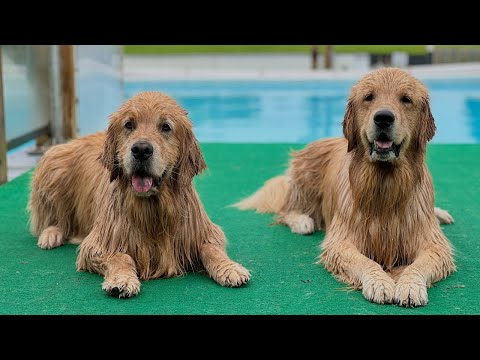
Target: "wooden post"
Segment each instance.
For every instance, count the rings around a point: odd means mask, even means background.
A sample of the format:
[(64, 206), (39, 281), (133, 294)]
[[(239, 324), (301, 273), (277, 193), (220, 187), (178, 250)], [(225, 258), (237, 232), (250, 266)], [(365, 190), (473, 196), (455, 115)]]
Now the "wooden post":
[(61, 93), (63, 113), (63, 136), (65, 142), (76, 137), (76, 105), (75, 82), (74, 45), (59, 45), (61, 84)]
[(3, 82), (2, 59), (2, 48), (0, 45), (0, 185), (7, 182), (8, 178), (7, 177), (7, 159), (6, 155), (7, 151), (7, 144), (6, 136), (5, 117), (3, 96)]
[(311, 68), (313, 69), (317, 69), (318, 67), (318, 45), (312, 45), (311, 48), (311, 53), (312, 57)]
[(331, 69), (333, 65), (333, 45), (326, 45), (325, 48), (324, 58), (325, 60), (324, 64), (326, 69)]

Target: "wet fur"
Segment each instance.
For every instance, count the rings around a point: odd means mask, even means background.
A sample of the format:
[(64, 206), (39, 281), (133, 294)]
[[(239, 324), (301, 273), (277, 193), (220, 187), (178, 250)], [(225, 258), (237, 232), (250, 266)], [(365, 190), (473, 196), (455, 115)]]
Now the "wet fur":
[[(368, 300), (379, 303), (396, 303), (403, 306), (419, 306), (428, 303), (427, 287), (445, 277), (455, 270), (451, 246), (439, 226), (439, 221), (450, 224), (454, 219), (445, 211), (434, 207), (434, 191), (431, 177), (425, 162), (426, 143), (432, 138), (435, 132), (434, 120), (430, 110), (427, 90), (420, 82), (403, 71), (395, 68), (386, 68), (369, 73), (352, 88), (343, 124), (344, 138), (333, 138), (315, 141), (302, 150), (293, 153), (290, 167), (286, 174), (269, 180), (254, 194), (235, 205), (241, 209), (254, 209), (260, 212), (273, 212), (277, 214), (277, 222), (288, 225), (294, 233), (309, 234), (316, 230), (326, 229), (326, 237), (322, 244), (320, 262), (337, 278), (353, 287), (362, 289), (363, 294)], [(405, 142), (400, 157), (392, 162), (371, 161), (369, 157), (369, 144), (365, 135), (369, 131), (371, 115), (379, 106), (391, 108), (397, 113), (399, 123), (395, 133)], [(404, 91), (412, 94), (413, 104), (404, 106), (396, 100)], [(379, 99), (377, 103), (367, 104), (362, 102), (368, 91), (375, 91)]]
[[(192, 131), (192, 126), (186, 112), (170, 96), (155, 92), (145, 92), (136, 95), (124, 103), (111, 117), (108, 130), (52, 147), (42, 158), (33, 176), (29, 205), (32, 233), (40, 238), (38, 244), (43, 248), (52, 248), (68, 242), (80, 243), (77, 264), (77, 270), (95, 272), (105, 276), (104, 290), (115, 296), (128, 297), (136, 294), (140, 289), (140, 280), (177, 276), (189, 271), (205, 270), (209, 276), (222, 285), (229, 286), (239, 286), (247, 282), (250, 275), (246, 269), (229, 259), (225, 251), (225, 237), (220, 227), (211, 222), (203, 207), (191, 179), (207, 167)], [(139, 196), (132, 191), (131, 178), (132, 165), (129, 157), (131, 144), (138, 140), (147, 140), (153, 144), (152, 172), (158, 175), (164, 174), (159, 187), (149, 196)], [(135, 132), (127, 133), (123, 125), (127, 118), (134, 118), (137, 126)], [(169, 121), (173, 128), (171, 133), (165, 134), (160, 131), (158, 121)]]

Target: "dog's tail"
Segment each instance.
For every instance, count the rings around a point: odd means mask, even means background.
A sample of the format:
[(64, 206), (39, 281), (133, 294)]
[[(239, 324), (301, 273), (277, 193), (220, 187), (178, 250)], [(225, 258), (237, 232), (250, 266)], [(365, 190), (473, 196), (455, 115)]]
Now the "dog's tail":
[(233, 205), (234, 206), (242, 210), (249, 210), (247, 209), (255, 210), (260, 213), (278, 213), (285, 203), (289, 187), (287, 176), (283, 175), (272, 178), (264, 183), (263, 187), (250, 196)]

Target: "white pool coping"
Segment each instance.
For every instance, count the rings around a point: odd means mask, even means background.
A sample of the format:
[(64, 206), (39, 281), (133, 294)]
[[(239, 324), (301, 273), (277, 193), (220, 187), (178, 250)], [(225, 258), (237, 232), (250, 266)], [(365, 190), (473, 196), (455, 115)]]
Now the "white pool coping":
[[(151, 56), (127, 55), (123, 59), (125, 81), (143, 81), (147, 82), (165, 80), (253, 80), (357, 80), (370, 70), (365, 62), (365, 58), (358, 54), (359, 69), (345, 70), (340, 69), (328, 70), (321, 69), (311, 70), (309, 57), (304, 54), (265, 54), (263, 55), (173, 55)], [(421, 80), (436, 79), (459, 79), (480, 78), (480, 62), (464, 63), (409, 66), (403, 68)], [(345, 55), (343, 60), (351, 63), (355, 61), (355, 56)], [(321, 58), (318, 64), (322, 64)]]

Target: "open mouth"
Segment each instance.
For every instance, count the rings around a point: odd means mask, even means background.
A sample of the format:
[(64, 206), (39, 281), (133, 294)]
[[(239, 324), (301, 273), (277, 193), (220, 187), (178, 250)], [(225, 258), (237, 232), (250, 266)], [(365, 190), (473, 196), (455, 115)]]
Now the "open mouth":
[(162, 176), (156, 178), (149, 175), (140, 173), (137, 173), (132, 176), (131, 181), (133, 187), (136, 192), (145, 194), (149, 192), (153, 189), (157, 189), (160, 185), (162, 180)]
[(391, 140), (390, 136), (384, 132), (380, 132), (377, 136), (375, 140), (370, 144), (370, 155), (373, 160), (390, 161), (394, 159), (399, 157), (401, 148), (403, 142), (399, 144), (395, 144), (393, 140)]
[(400, 153), (401, 145), (402, 144), (396, 144), (395, 145), (393, 141), (387, 141), (374, 140), (374, 141), (375, 142), (371, 143), (370, 155), (372, 155), (374, 151), (378, 154), (386, 154), (392, 151), (395, 155), (395, 157), (398, 157)]

